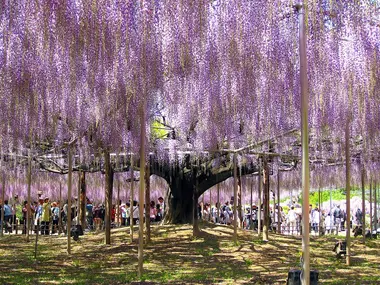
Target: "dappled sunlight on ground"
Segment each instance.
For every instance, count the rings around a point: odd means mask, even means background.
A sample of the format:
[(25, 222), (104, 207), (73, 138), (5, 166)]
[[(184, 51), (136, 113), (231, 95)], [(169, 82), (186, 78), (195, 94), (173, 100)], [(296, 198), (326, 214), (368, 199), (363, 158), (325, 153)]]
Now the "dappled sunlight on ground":
[[(56, 236), (40, 237), (38, 248), (38, 257), (34, 260), (34, 243), (33, 236), (30, 243), (26, 243), (23, 236), (6, 236), (0, 240), (1, 271), (8, 273), (0, 275), (0, 284), (169, 284), (285, 284), (289, 269), (298, 268), (302, 238), (271, 233), (269, 242), (263, 242), (252, 232), (239, 230), (238, 243), (233, 242), (233, 228), (229, 226), (207, 224), (201, 224), (202, 231), (199, 237), (193, 237), (191, 225), (156, 225), (152, 227), (152, 241), (144, 249), (144, 273), (141, 280), (137, 279), (137, 246), (138, 238), (137, 227), (135, 227), (134, 240), (130, 244), (129, 228), (112, 229), (112, 245), (104, 245), (104, 233), (91, 233), (81, 237), (79, 242), (72, 242), (72, 256), (66, 254), (66, 238)], [(319, 284), (380, 284), (380, 243), (377, 239), (368, 241), (365, 248), (360, 239), (352, 239), (352, 267), (345, 266), (345, 259), (337, 259), (332, 251), (336, 237), (311, 237), (311, 268), (319, 271)]]

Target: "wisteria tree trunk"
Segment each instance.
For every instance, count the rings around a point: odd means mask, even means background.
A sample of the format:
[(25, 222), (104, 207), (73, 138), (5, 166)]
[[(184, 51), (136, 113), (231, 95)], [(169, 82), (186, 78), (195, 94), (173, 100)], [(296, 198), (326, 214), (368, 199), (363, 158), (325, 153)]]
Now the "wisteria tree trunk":
[[(193, 222), (193, 213), (196, 215), (195, 207), (199, 197), (206, 191), (215, 185), (233, 176), (233, 163), (229, 163), (225, 165), (208, 171), (197, 171), (196, 169), (190, 170), (185, 167), (181, 169), (177, 167), (177, 170), (151, 167), (151, 174), (155, 174), (165, 179), (169, 185), (169, 189), (167, 197), (167, 202), (165, 212), (165, 223), (181, 224)], [(252, 164), (248, 165), (243, 165), (241, 169), (241, 174), (243, 175), (250, 174), (257, 171), (257, 166)]]

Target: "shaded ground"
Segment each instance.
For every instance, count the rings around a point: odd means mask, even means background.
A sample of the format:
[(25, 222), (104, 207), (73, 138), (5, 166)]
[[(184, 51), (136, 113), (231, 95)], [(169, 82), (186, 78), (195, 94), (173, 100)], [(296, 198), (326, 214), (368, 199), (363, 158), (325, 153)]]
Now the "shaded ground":
[[(193, 238), (191, 226), (154, 226), (152, 234), (152, 243), (146, 247), (144, 265), (145, 272), (141, 280), (137, 280), (137, 240), (129, 244), (129, 228), (114, 229), (112, 233), (112, 246), (104, 245), (103, 233), (86, 235), (78, 242), (73, 241), (72, 256), (66, 255), (66, 238), (56, 236), (40, 237), (37, 260), (34, 259), (34, 242), (26, 243), (24, 236), (6, 236), (0, 240), (0, 284), (285, 284), (288, 270), (298, 268), (301, 245), (300, 237), (273, 235), (268, 243), (264, 243), (258, 239), (256, 234), (245, 231), (239, 231), (239, 242), (235, 245), (232, 241), (232, 228), (207, 224), (203, 226), (203, 238)], [(332, 252), (336, 237), (311, 237), (311, 268), (319, 271), (319, 284), (380, 284), (380, 240), (369, 240), (364, 248), (360, 239), (352, 239), (352, 266), (346, 267), (344, 259), (337, 259)]]

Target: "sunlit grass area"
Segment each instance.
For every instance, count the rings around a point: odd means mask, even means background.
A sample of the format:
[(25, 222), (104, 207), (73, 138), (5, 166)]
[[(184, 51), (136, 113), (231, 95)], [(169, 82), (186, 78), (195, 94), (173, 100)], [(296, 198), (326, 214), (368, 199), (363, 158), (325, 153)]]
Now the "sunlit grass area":
[[(66, 238), (55, 236), (39, 237), (37, 259), (34, 258), (34, 241), (26, 244), (24, 236), (4, 236), (0, 241), (1, 271), (0, 284), (285, 284), (289, 269), (300, 268), (301, 238), (272, 234), (269, 242), (262, 242), (255, 233), (240, 230), (237, 244), (232, 241), (233, 228), (208, 224), (201, 224), (202, 232), (200, 237), (192, 237), (192, 229), (190, 225), (176, 225), (154, 226), (152, 232), (152, 242), (146, 246), (144, 253), (144, 273), (141, 279), (137, 279), (137, 238), (130, 244), (128, 228), (113, 229), (112, 236), (112, 245), (104, 245), (103, 233), (85, 235), (77, 242), (73, 241), (72, 256), (66, 254)], [(311, 237), (311, 268), (319, 271), (319, 284), (380, 284), (380, 242), (376, 240), (368, 240), (364, 247), (361, 238), (352, 240), (352, 266), (346, 266), (345, 259), (338, 259), (332, 251), (337, 237)], [(136, 232), (133, 237), (138, 238)]]

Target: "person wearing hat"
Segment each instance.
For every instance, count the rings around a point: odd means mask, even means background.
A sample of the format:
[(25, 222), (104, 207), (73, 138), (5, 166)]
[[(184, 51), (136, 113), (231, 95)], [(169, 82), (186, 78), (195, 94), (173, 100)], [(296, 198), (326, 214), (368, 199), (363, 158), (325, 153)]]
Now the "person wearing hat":
[(48, 197), (45, 197), (42, 207), (41, 224), (41, 235), (49, 235), (49, 227), (51, 216), (51, 208)]

